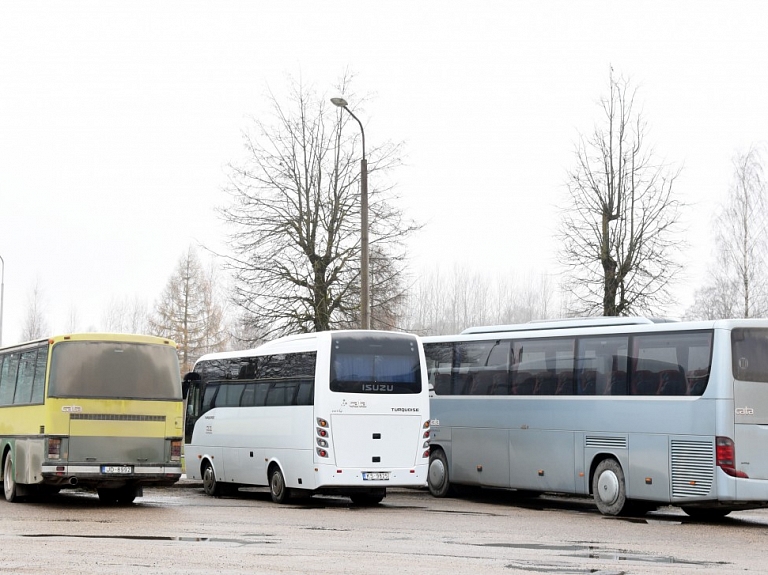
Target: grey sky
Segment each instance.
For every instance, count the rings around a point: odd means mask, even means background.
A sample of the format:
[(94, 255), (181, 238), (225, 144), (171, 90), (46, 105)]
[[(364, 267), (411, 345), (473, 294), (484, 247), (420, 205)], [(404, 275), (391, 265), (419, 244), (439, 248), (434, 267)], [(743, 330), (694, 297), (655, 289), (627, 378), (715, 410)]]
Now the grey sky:
[(51, 331), (63, 331), (74, 308), (82, 328), (98, 327), (110, 300), (138, 297), (154, 302), (188, 244), (198, 242), (220, 248), (225, 231), (212, 209), (225, 201), (226, 163), (242, 158), (241, 130), (251, 117), (267, 114), (266, 89), (282, 93), (289, 73), (332, 97), (334, 81), (348, 68), (356, 73), (355, 91), (374, 95), (362, 111), (349, 104), (364, 122), (367, 141), (404, 141), (407, 165), (395, 175), (406, 213), (427, 225), (409, 247), (414, 269), (460, 265), (493, 273), (555, 272), (557, 206), (563, 203), (566, 172), (574, 163), (573, 145), (579, 131), (588, 132), (599, 117), (598, 98), (606, 92), (609, 66), (635, 80), (658, 158), (684, 168), (676, 189), (688, 204), (688, 277), (676, 290), (684, 308), (707, 269), (712, 214), (729, 187), (733, 152), (768, 139), (768, 4), (761, 2), (475, 2), (469, 3), (393, 1), (381, 3), (296, 1), (290, 2), (4, 2), (0, 4), (0, 254), (5, 260), (4, 344), (19, 340), (28, 297), (36, 281), (43, 290)]

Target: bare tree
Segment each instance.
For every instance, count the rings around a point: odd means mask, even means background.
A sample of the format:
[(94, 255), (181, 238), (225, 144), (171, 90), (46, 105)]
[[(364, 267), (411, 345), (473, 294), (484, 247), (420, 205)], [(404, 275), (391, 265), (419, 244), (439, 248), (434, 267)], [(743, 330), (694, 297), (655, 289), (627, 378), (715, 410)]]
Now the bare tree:
[(205, 353), (225, 350), (227, 343), (227, 337), (222, 306), (218, 302), (211, 277), (206, 275), (194, 248), (190, 247), (180, 259), (176, 269), (169, 279), (163, 292), (156, 305), (154, 315), (150, 321), (153, 331), (158, 335), (172, 339), (177, 343), (180, 359), (182, 372), (190, 371), (198, 358)]
[(681, 268), (671, 255), (682, 245), (676, 233), (682, 204), (673, 196), (673, 185), (678, 174), (654, 158), (654, 152), (646, 143), (647, 126), (641, 112), (635, 110), (636, 91), (627, 79), (614, 77), (611, 69), (608, 96), (601, 99), (600, 104), (604, 117), (590, 137), (580, 136), (576, 149), (576, 167), (568, 173), (569, 204), (562, 215), (560, 262), (565, 266), (563, 288), (573, 305), (572, 315), (601, 315), (611, 316), (663, 311), (665, 304), (673, 303), (668, 286)]
[(407, 330), (424, 335), (453, 334), (471, 326), (521, 323), (537, 319), (546, 319), (550, 317), (551, 302), (553, 295), (549, 279), (544, 276), (524, 275), (514, 281), (507, 276), (489, 277), (485, 274), (471, 271), (457, 264), (448, 275), (439, 269), (420, 274), (406, 303)]
[(147, 302), (136, 295), (132, 300), (126, 297), (121, 299), (113, 298), (104, 313), (102, 320), (105, 331), (116, 333), (134, 333), (139, 334), (151, 332), (150, 315), (149, 308)]
[(22, 341), (29, 341), (46, 336), (49, 329), (48, 324), (45, 318), (45, 307), (46, 307), (43, 290), (38, 279), (36, 281), (31, 291), (28, 296), (27, 310), (22, 331)]
[[(260, 338), (355, 325), (359, 316), (360, 286), (360, 168), (360, 131), (356, 125), (348, 125), (349, 116), (330, 106), (328, 98), (295, 81), (291, 86), (289, 102), (285, 105), (270, 93), (274, 116), (271, 122), (255, 119), (253, 129), (244, 133), (248, 157), (241, 165), (232, 165), (228, 190), (232, 202), (219, 212), (230, 226), (231, 254), (226, 261), (234, 276), (234, 302), (242, 309), (244, 318)], [(392, 327), (396, 324), (396, 303), (405, 289), (400, 282), (404, 261), (403, 242), (415, 228), (393, 204), (392, 187), (384, 175), (399, 163), (399, 147), (390, 143), (368, 149), (371, 275), (372, 316), (378, 319), (376, 325)], [(349, 95), (350, 77), (343, 77), (337, 89)]]
[(733, 158), (734, 175), (727, 202), (715, 219), (717, 255), (716, 265), (708, 271), (709, 282), (697, 292), (694, 305), (686, 312), (686, 316), (692, 318), (711, 319), (741, 317), (745, 318), (762, 316), (768, 313), (768, 279), (766, 251), (768, 247), (768, 201), (762, 151), (753, 145), (745, 153), (737, 153)]

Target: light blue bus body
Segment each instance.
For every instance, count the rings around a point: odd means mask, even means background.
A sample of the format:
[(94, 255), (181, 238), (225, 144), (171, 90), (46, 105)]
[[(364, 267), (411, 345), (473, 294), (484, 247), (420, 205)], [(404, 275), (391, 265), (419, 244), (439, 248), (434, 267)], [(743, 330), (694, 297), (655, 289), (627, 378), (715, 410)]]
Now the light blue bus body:
[(431, 400), (431, 454), (428, 478), (432, 495), (445, 496), (453, 484), (593, 496), (601, 512), (609, 515), (649, 509), (660, 504), (678, 505), (691, 515), (717, 517), (736, 509), (768, 507), (768, 320), (724, 320), (711, 322), (647, 323), (577, 327), (576, 321), (479, 329), (477, 333), (422, 338), (433, 392)]

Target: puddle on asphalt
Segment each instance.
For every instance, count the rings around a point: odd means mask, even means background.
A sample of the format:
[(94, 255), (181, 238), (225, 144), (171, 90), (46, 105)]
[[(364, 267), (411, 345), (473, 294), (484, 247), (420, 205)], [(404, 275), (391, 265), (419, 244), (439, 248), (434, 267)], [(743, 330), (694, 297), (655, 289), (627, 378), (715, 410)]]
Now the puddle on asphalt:
[(664, 556), (645, 554), (626, 550), (604, 549), (595, 545), (569, 544), (554, 545), (540, 544), (492, 543), (473, 544), (477, 546), (550, 551), (561, 552), (570, 557), (617, 561), (644, 562), (651, 563), (705, 566), (724, 565), (728, 562), (713, 562), (685, 560), (670, 556)]
[[(20, 537), (35, 538), (68, 538), (91, 539), (107, 539), (130, 540), (153, 541), (170, 541), (183, 542), (206, 543), (232, 543), (242, 545), (265, 544), (273, 544), (277, 541), (263, 540), (251, 540), (227, 538), (204, 537), (184, 536), (159, 536), (105, 535), (54, 534), (25, 534)], [(269, 537), (264, 534), (259, 537)]]

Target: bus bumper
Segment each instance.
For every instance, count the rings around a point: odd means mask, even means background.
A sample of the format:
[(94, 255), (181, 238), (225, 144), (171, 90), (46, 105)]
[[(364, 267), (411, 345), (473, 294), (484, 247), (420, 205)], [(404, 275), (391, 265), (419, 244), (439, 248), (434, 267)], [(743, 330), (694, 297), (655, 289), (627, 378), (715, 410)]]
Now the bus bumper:
[(122, 485), (149, 486), (171, 486), (180, 479), (182, 472), (181, 465), (127, 466), (131, 469), (121, 469), (125, 466), (98, 465), (42, 465), (42, 472), (43, 484), (62, 487), (66, 486), (95, 487), (114, 487)]
[[(403, 487), (426, 487), (428, 467), (427, 463), (410, 468), (398, 468), (390, 469), (378, 468), (374, 469), (354, 468), (340, 468), (328, 465), (316, 465), (315, 472), (315, 485), (317, 489), (350, 487), (361, 488), (374, 488), (372, 489)], [(386, 479), (382, 479), (382, 474), (386, 474)], [(368, 480), (367, 477), (374, 477)]]

